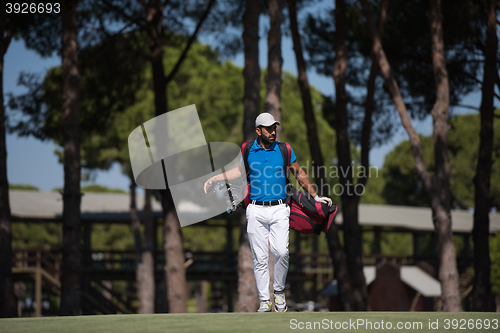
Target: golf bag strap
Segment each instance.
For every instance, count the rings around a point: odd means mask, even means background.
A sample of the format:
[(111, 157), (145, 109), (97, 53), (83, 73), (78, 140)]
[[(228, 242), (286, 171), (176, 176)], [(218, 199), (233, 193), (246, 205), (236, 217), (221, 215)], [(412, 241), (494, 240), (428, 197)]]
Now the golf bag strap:
[(250, 184), (249, 173), (250, 175), (250, 170), (248, 162), (248, 157), (250, 149), (253, 144), (254, 141), (243, 142), (241, 149), (242, 153), (242, 156), (244, 163), (247, 179), (247, 184)]
[(279, 142), (279, 146), (282, 156), (284, 163), (284, 167), (285, 175), (287, 182), (287, 184), (290, 183), (289, 175), (289, 171), (291, 155), (291, 148), (289, 143), (285, 143)]

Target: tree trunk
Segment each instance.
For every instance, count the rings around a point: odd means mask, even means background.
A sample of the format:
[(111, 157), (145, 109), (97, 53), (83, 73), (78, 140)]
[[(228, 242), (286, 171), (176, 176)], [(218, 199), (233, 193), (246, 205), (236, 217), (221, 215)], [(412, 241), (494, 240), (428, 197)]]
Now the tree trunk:
[(165, 268), (167, 280), (167, 294), (169, 310), (170, 313), (183, 313), (187, 312), (187, 295), (186, 268), (184, 267), (185, 259), (182, 241), (181, 227), (178, 219), (170, 191), (167, 190), (163, 198), (164, 213), (166, 211), (164, 227), (164, 245), (165, 259), (166, 263)]
[(358, 199), (354, 191), (353, 183), (349, 136), (348, 135), (347, 97), (345, 88), (346, 80), (345, 75), (347, 67), (346, 26), (345, 20), (346, 16), (345, 4), (344, 0), (336, 0), (335, 14), (336, 26), (336, 44), (333, 79), (335, 83), (336, 101), (336, 117), (335, 128), (337, 139), (337, 149), (338, 163), (341, 171), (340, 176), (340, 180), (343, 190), (341, 195), (343, 219), (344, 245), (347, 262), (347, 266), (353, 289), (354, 305), (353, 303), (354, 310), (362, 311), (366, 311), (368, 306), (368, 299), (365, 279), (363, 272), (361, 229), (358, 222)]
[(373, 44), (372, 49), (376, 56), (383, 75), (401, 119), (402, 123), (410, 138), (410, 143), (415, 162), (415, 167), (428, 195), (433, 214), (433, 219), (438, 240), (438, 253), (440, 265), (439, 270), (439, 278), (441, 283), (444, 311), (461, 311), (460, 297), (458, 286), (458, 272), (456, 262), (456, 253), (452, 237), (451, 226), (449, 179), (449, 159), (447, 153), (448, 116), (449, 98), (449, 87), (444, 54), (444, 44), (442, 36), (442, 20), (439, 0), (431, 0), (431, 10), (429, 15), (431, 27), (432, 41), (432, 59), (437, 92), (436, 101), (431, 112), (433, 119), (433, 136), (434, 140), (436, 173), (432, 179), (428, 174), (423, 159), (420, 139), (412, 124), (396, 81), (392, 75), (391, 69), (382, 46), (380, 34), (375, 28), (369, 5), (366, 0), (361, 0), (362, 5), (367, 21)]
[(298, 82), (302, 99), (304, 111), (304, 120), (306, 124), (308, 143), (310, 151), (317, 189), (317, 194), (327, 196), (331, 193), (328, 193), (326, 179), (326, 169), (325, 167), (318, 135), (317, 125), (313, 109), (312, 102), (306, 69), (306, 64), (303, 55), (297, 19), (297, 15), (296, 0), (288, 0), (288, 4), (290, 17), (290, 21), (293, 43), (293, 47), (296, 57), (298, 76)]
[(492, 166), (492, 156), (494, 132), (494, 90), (497, 70), (496, 65), (496, 55), (498, 44), (498, 39), (496, 31), (496, 10), (497, 0), (488, 0), (488, 5), (486, 45), (485, 50), (485, 61), (483, 74), (482, 97), (480, 112), (481, 122), (479, 155), (474, 182), (475, 186), (475, 202), (473, 236), (474, 248), (474, 265), (475, 271), (473, 293), (473, 311), (495, 311), (495, 302), (491, 293), (489, 243), (489, 213), (491, 204), (490, 199), (490, 182)]
[(131, 203), (130, 207), (131, 213), (131, 227), (134, 235), (136, 250), (136, 271), (137, 295), (139, 303), (139, 314), (150, 314), (155, 312), (155, 291), (154, 268), (154, 260), (151, 248), (151, 244), (148, 244), (148, 231), (150, 234), (151, 220), (151, 190), (146, 190), (144, 209), (144, 223), (145, 243), (143, 247), (140, 229), (141, 222), (138, 215), (136, 200), (136, 185), (132, 178), (130, 189)]
[[(164, 248), (166, 261), (165, 270), (169, 312), (178, 313), (183, 313), (187, 311), (187, 294), (186, 269), (184, 265), (185, 259), (182, 241), (182, 232), (171, 194), (167, 185), (167, 191), (161, 191), (164, 217)], [(167, 86), (179, 69), (187, 54), (202, 24), (206, 18), (215, 0), (210, 1), (186, 47), (169, 75), (165, 75), (163, 63), (163, 43), (162, 39), (163, 23), (163, 17), (162, 8), (167, 4), (158, 0), (152, 0), (144, 5), (146, 9), (146, 29), (149, 39), (150, 57), (152, 65), (155, 96), (155, 108), (157, 117), (168, 111)], [(146, 246), (152, 248), (149, 252), (153, 258), (150, 263), (154, 266), (154, 222), (150, 221), (150, 227), (145, 226)]]
[[(265, 111), (271, 113), (276, 121), (281, 121), (281, 107), (280, 103), (281, 93), (281, 72), (283, 60), (282, 61), (281, 40), (281, 26), (282, 20), (283, 0), (269, 0), (270, 29), (268, 35), (268, 70), (266, 79), (267, 87), (265, 105)], [(279, 142), (281, 138), (282, 127), (278, 125), (276, 132), (276, 138)]]
[[(184, 266), (185, 258), (182, 243), (182, 238), (180, 226), (171, 194), (168, 189), (162, 192), (162, 203), (164, 218), (164, 252), (166, 264), (165, 269), (169, 312), (174, 313), (183, 313), (187, 311), (187, 293), (186, 270)], [(149, 45), (151, 53), (150, 57), (152, 66), (155, 97), (155, 108), (157, 117), (167, 112), (167, 89), (163, 61), (162, 37), (160, 28), (162, 20), (161, 2), (158, 0), (151, 0), (147, 5), (147, 30), (149, 38)]]
[(63, 84), (63, 103), (62, 108), (63, 112), (62, 119), (64, 147), (64, 181), (63, 204), (63, 234), (62, 257), (61, 293), (60, 315), (80, 315), (80, 278), (81, 268), (80, 257), (81, 232), (80, 209), (81, 200), (80, 185), (81, 170), (80, 153), (79, 101), (80, 93), (80, 77), (78, 69), (78, 55), (76, 5), (77, 1), (66, 1), (67, 8), (73, 8), (62, 15), (62, 52)]
[(197, 307), (197, 313), (206, 313), (207, 311), (207, 291), (209, 283), (208, 281), (204, 280), (200, 281), (197, 281), (195, 287), (195, 295)]
[(141, 313), (143, 305), (146, 301), (144, 300), (142, 272), (141, 271), (144, 266), (141, 266), (142, 260), (142, 254), (143, 250), (142, 243), (142, 239), (140, 231), (140, 226), (141, 222), (138, 213), (136, 201), (136, 186), (135, 182), (133, 178), (131, 178), (130, 191), (130, 217), (131, 229), (134, 237), (135, 249), (136, 276), (137, 296), (139, 304), (139, 313)]
[(339, 294), (339, 302), (340, 308), (344, 311), (355, 311), (355, 303), (353, 289), (347, 266), (346, 257), (338, 236), (338, 226), (333, 222), (327, 234), (327, 239), (330, 253), (332, 258), (334, 270), (334, 277), (337, 281)]
[(243, 32), (242, 36), (244, 44), (244, 52), (245, 60), (243, 73), (244, 79), (244, 94), (243, 98), (244, 112), (243, 132), (245, 141), (255, 139), (255, 120), (260, 112), (260, 78), (259, 55), (259, 49), (258, 45), (259, 39), (259, 26), (260, 6), (258, 1), (245, 1), (246, 5), (245, 12), (242, 18), (243, 28)]
[(6, 28), (6, 11), (0, 12), (0, 317), (17, 317), (16, 299), (13, 288), (12, 271), (12, 241), (11, 216), (9, 198), (9, 188), (7, 176), (7, 153), (6, 146), (5, 113), (3, 93), (3, 79), (4, 57), (9, 45), (13, 31)]
[(243, 213), (240, 218), (240, 236), (238, 252), (238, 300), (236, 308), (236, 312), (255, 312), (258, 306), (258, 297), (254, 275), (253, 266), (253, 259), (248, 237), (246, 215)]
[[(259, 1), (246, 1), (246, 6), (242, 21), (244, 29), (243, 34), (245, 61), (243, 73), (244, 79), (244, 94), (243, 98), (244, 112), (243, 132), (245, 141), (252, 141), (255, 137), (255, 119), (260, 112), (260, 82), (259, 53), (258, 44), (259, 38), (258, 34), (260, 10)], [(253, 269), (253, 261), (247, 231), (247, 223), (245, 213), (240, 216), (240, 239), (238, 251), (238, 301), (236, 307), (236, 312), (255, 312), (258, 305), (258, 299), (256, 286)]]
[[(362, 131), (361, 146), (361, 165), (364, 171), (358, 178), (358, 184), (362, 184), (363, 188), (367, 184), (369, 172), (369, 153), (371, 148), (370, 143), (370, 139), (373, 121), (372, 120), (372, 116), (374, 111), (375, 105), (374, 99), (376, 78), (377, 78), (379, 69), (378, 63), (373, 50), (370, 55), (371, 65), (367, 86), (367, 96), (365, 108), (365, 114)], [(382, 35), (387, 15), (388, 0), (382, 0), (378, 24), (378, 31), (379, 35)], [(357, 196), (359, 202), (360, 196)]]
[(155, 313), (155, 279), (154, 268), (155, 238), (155, 220), (153, 219), (151, 202), (152, 198), (152, 191), (146, 188), (145, 193), (145, 199), (143, 212), (144, 216), (143, 218), (144, 230), (144, 245), (142, 254), (141, 273), (141, 278), (143, 285), (143, 302), (142, 313)]
[(431, 28), (432, 42), (432, 60), (436, 85), (436, 101), (431, 112), (433, 119), (433, 131), (435, 170), (434, 182), (435, 194), (431, 201), (435, 226), (437, 230), (438, 246), (438, 251), (440, 259), (439, 277), (441, 282), (443, 303), (445, 311), (457, 312), (462, 310), (459, 291), (459, 278), (456, 260), (456, 252), (453, 240), (451, 228), (450, 185), (450, 168), (447, 144), (449, 124), (449, 83), (446, 65), (442, 27), (441, 0), (430, 0), (431, 10), (429, 15)]

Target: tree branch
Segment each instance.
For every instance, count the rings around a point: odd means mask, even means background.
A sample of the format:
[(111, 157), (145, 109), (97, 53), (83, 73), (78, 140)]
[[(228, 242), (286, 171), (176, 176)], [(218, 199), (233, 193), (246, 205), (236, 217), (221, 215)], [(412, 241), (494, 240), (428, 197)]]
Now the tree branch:
[(210, 1), (197, 26), (195, 30), (189, 39), (187, 44), (176, 64), (168, 76), (165, 77), (165, 81), (167, 85), (173, 78), (178, 71), (183, 61), (184, 61), (191, 46), (196, 39), (197, 34), (199, 31), (203, 23), (208, 16), (209, 13), (212, 6), (215, 2), (217, 0), (210, 0)]
[[(136, 23), (131, 21), (127, 24), (117, 32), (112, 34), (110, 33), (106, 30), (103, 22), (101, 16), (99, 16), (98, 19), (100, 25), (98, 30), (102, 32), (106, 37), (106, 41), (111, 41), (123, 36), (123, 32), (128, 28), (132, 26), (132, 25)], [(132, 48), (134, 47), (129, 47), (129, 43), (125, 43), (127, 49), (134, 53), (138, 56), (144, 59), (149, 60), (150, 56), (144, 52), (143, 53), (140, 49)]]
[(106, 29), (102, 20), (102, 18), (99, 14), (98, 19), (99, 23), (99, 27), (98, 30), (102, 32), (107, 38), (111, 38), (112, 36)]
[(142, 29), (146, 29), (146, 27), (144, 23), (139, 19), (136, 19), (125, 13), (124, 11), (110, 3), (108, 0), (102, 0), (104, 4), (105, 4), (111, 9), (119, 14), (128, 20), (136, 24)]
[[(476, 77), (469, 73), (465, 71), (460, 69), (459, 71), (461, 72), (470, 78), (476, 81), (476, 83), (480, 84), (482, 87), (483, 83), (483, 82)], [(497, 71), (496, 76), (496, 83), (500, 90), (500, 79)], [(500, 100), (500, 95), (499, 95), (495, 92), (494, 91), (494, 96), (498, 99)]]
[(125, 30), (126, 29), (130, 27), (134, 24), (134, 22), (130, 22), (126, 25), (115, 34), (117, 35), (121, 35)]

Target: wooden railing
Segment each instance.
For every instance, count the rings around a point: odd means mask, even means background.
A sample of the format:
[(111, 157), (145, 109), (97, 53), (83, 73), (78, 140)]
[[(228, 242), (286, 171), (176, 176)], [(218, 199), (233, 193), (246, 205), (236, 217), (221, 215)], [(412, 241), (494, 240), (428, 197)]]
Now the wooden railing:
[[(131, 251), (92, 251), (84, 253), (85, 260), (83, 266), (98, 269), (134, 269), (136, 264), (135, 253)], [(192, 264), (189, 265), (190, 269), (218, 269), (237, 268), (237, 252), (186, 252), (186, 259), (192, 259)], [(290, 253), (290, 263), (293, 269), (300, 269), (305, 267), (322, 268), (332, 267), (332, 260), (330, 254), (320, 253), (300, 253)], [(431, 260), (434, 258), (428, 257), (420, 257), (416, 258), (410, 255), (395, 255), (373, 254), (368, 254), (363, 256), (363, 263), (366, 265), (374, 265), (384, 262), (390, 262), (401, 265), (411, 265), (420, 260)], [(157, 252), (158, 265), (164, 265), (164, 256), (163, 252)]]
[(61, 262), (62, 261), (49, 251), (43, 249), (31, 248), (26, 249), (14, 249), (13, 252), (14, 255), (13, 259), (13, 263), (14, 267), (19, 268), (39, 267), (44, 270), (52, 276), (59, 281)]
[[(102, 251), (95, 250), (91, 251), (82, 251), (82, 267), (87, 268), (100, 270), (135, 269), (136, 265), (136, 253), (132, 251)], [(60, 274), (61, 260), (51, 252), (46, 250), (29, 248), (31, 249), (14, 249), (14, 267), (40, 267), (58, 280)], [(237, 252), (186, 252), (186, 259), (190, 262), (189, 269), (213, 270), (222, 269), (237, 269)], [(306, 253), (301, 252), (290, 254), (290, 259), (291, 269), (295, 269), (300, 270), (304, 268), (327, 268), (332, 267), (332, 262), (330, 254), (320, 253)], [(422, 257), (416, 258), (410, 255), (398, 255), (368, 254), (363, 256), (363, 261), (365, 265), (374, 265), (384, 262), (390, 262), (401, 265), (410, 265), (420, 260), (431, 260), (434, 258), (428, 257)], [(157, 251), (156, 256), (159, 270), (164, 264), (164, 252)]]
[(13, 261), (12, 274), (28, 274), (34, 276), (35, 284), (35, 314), (37, 317), (41, 316), (42, 302), (42, 279), (48, 282), (56, 288), (57, 292), (60, 287), (60, 271), (61, 261), (49, 251), (42, 249), (13, 249)]

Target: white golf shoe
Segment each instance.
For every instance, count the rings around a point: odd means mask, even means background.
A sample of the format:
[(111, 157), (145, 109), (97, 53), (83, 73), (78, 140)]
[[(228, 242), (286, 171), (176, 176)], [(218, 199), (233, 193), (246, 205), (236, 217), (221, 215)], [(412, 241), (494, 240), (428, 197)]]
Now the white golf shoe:
[(276, 312), (286, 312), (288, 308), (287, 307), (286, 301), (285, 299), (285, 295), (284, 291), (280, 291), (282, 292), (276, 292), (274, 293), (275, 309)]
[(262, 301), (260, 302), (260, 306), (257, 312), (271, 312), (272, 303), (268, 300), (266, 301)]

